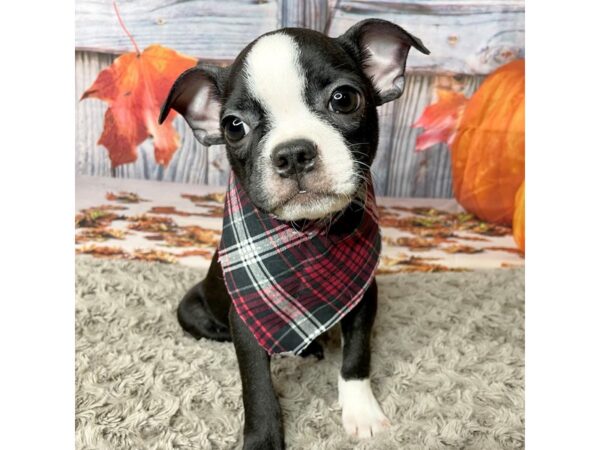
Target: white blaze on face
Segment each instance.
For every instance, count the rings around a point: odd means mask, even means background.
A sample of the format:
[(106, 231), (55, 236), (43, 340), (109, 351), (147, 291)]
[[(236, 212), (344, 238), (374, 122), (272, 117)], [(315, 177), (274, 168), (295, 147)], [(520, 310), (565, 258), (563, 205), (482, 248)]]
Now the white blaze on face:
[[(267, 114), (271, 129), (265, 136), (263, 149), (259, 163), (264, 170), (264, 189), (270, 193), (277, 193), (283, 182), (273, 169), (270, 158), (273, 150), (277, 145), (294, 139), (306, 139), (315, 143), (318, 149), (320, 186), (326, 185), (331, 192), (342, 195), (352, 195), (356, 187), (352, 155), (345, 143), (342, 135), (329, 124), (321, 119), (310, 110), (304, 98), (305, 76), (299, 62), (299, 47), (289, 34), (277, 33), (260, 38), (251, 49), (245, 60), (245, 74), (251, 94), (261, 105)], [(302, 211), (286, 211), (282, 219), (293, 220), (295, 215), (302, 215)], [(326, 205), (312, 205), (314, 209), (335, 208), (334, 204)], [(313, 211), (316, 216), (323, 215), (323, 211)]]

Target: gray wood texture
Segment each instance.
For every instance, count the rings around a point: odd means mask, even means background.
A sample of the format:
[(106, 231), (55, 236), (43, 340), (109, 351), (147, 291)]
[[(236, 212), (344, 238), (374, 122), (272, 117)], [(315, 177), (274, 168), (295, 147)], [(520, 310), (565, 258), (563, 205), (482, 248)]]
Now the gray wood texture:
[[(276, 0), (119, 0), (118, 4), (121, 15), (127, 27), (134, 37), (140, 49), (154, 43), (158, 43), (184, 53), (212, 61), (227, 61), (233, 59), (243, 47), (260, 35), (278, 28), (278, 4)], [(116, 18), (111, 0), (76, 0), (75, 9), (75, 45), (77, 49), (113, 53), (132, 51), (132, 44), (121, 28)]]
[[(404, 26), (409, 31), (422, 39), (432, 52), (431, 56), (415, 55), (409, 59), (407, 71), (432, 73), (445, 72), (469, 74), (488, 74), (503, 63), (524, 56), (524, 0), (447, 0), (387, 0), (383, 1), (319, 0), (230, 0), (226, 1), (210, 0), (120, 0), (119, 6), (123, 19), (141, 49), (158, 42), (181, 52), (211, 61), (227, 61), (233, 59), (245, 45), (261, 34), (283, 26), (302, 26), (326, 32), (336, 37), (357, 21), (370, 17), (387, 19)], [(76, 29), (75, 44), (77, 49), (111, 53), (120, 53), (133, 50), (131, 43), (117, 22), (111, 0), (76, 0)]]
[(366, 18), (377, 18), (389, 20), (405, 28), (412, 34), (421, 38), (430, 51), (432, 55), (423, 55), (415, 51), (408, 60), (407, 70), (415, 72), (434, 73), (446, 72), (466, 74), (488, 74), (505, 63), (524, 57), (524, 2), (520, 0), (487, 1), (483, 0), (454, 0), (450, 1), (428, 0), (402, 1), (342, 0), (335, 6), (329, 34), (333, 36), (341, 34), (356, 22)]

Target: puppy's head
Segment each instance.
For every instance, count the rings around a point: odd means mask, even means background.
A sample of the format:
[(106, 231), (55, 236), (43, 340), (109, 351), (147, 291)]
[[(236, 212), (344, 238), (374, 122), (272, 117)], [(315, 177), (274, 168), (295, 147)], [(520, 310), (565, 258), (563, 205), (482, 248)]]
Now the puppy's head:
[(284, 29), (263, 35), (247, 46), (229, 67), (221, 68), (201, 64), (183, 73), (175, 82), (163, 107), (160, 119), (161, 123), (172, 108), (184, 116), (199, 141), (206, 145), (225, 143), (230, 164), (249, 197), (258, 208), (283, 220), (318, 219), (343, 209), (349, 204), (365, 180), (376, 152), (378, 137), (377, 107), (402, 95), (406, 60), (410, 47), (429, 53), (420, 40), (390, 22), (378, 20), (367, 20), (356, 24), (339, 38), (330, 38), (318, 32), (302, 29)]

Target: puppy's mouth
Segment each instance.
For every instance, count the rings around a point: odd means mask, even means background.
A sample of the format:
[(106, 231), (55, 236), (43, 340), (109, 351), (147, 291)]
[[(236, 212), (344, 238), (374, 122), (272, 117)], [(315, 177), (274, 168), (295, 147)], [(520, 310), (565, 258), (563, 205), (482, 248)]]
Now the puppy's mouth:
[(272, 213), (281, 220), (290, 221), (304, 219), (314, 220), (324, 218), (333, 213), (339, 212), (351, 202), (351, 196), (338, 194), (331, 192), (323, 192), (299, 189), (295, 193), (289, 196), (272, 209)]

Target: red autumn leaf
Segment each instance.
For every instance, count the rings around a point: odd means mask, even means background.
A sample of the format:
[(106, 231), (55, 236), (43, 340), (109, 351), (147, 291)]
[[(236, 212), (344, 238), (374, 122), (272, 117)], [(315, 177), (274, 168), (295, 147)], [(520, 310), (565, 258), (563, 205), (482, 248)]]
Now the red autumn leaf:
[(158, 164), (167, 165), (179, 145), (179, 137), (173, 126), (175, 113), (171, 112), (163, 124), (158, 124), (159, 111), (173, 83), (181, 73), (197, 63), (195, 59), (159, 45), (150, 45), (140, 55), (136, 52), (125, 53), (117, 58), (112, 65), (101, 71), (92, 86), (82, 94), (82, 99), (95, 98), (105, 101), (109, 106), (106, 112), (103, 132), (97, 144), (107, 147), (113, 168), (123, 164), (134, 162), (137, 158), (137, 146), (149, 137), (154, 138), (155, 159)]
[(440, 88), (437, 92), (438, 101), (426, 107), (419, 119), (412, 126), (415, 128), (424, 128), (424, 131), (417, 137), (416, 141), (415, 150), (420, 151), (424, 150), (436, 144), (444, 142), (450, 145), (456, 133), (457, 127), (468, 99), (463, 94)]

